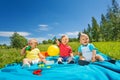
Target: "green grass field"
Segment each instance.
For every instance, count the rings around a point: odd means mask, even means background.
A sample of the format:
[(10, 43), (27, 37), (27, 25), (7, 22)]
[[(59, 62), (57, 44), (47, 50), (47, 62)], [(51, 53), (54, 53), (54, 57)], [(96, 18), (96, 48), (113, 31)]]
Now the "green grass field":
[[(117, 60), (119, 60), (120, 58), (120, 42), (93, 42), (93, 43), (99, 51)], [(0, 68), (4, 67), (6, 64), (17, 62), (21, 62), (24, 57), (25, 56), (21, 56), (20, 53), (20, 49), (10, 48), (12, 49), (0, 49)], [(74, 55), (77, 55), (77, 50), (80, 44), (79, 42), (71, 42), (68, 44), (72, 47)], [(51, 45), (53, 44), (43, 44), (45, 45), (41, 44), (39, 46), (38, 44), (38, 49), (39, 47), (40, 51), (47, 51), (47, 48)]]

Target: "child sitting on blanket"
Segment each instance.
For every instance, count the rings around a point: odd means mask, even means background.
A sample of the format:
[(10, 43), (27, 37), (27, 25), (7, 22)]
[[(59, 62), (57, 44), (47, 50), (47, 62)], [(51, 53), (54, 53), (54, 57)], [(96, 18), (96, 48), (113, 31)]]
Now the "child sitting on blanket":
[(63, 64), (63, 61), (67, 61), (69, 65), (70, 64), (74, 63), (73, 57), (74, 58), (72, 51), (72, 48), (68, 45), (69, 39), (67, 35), (63, 35), (61, 38), (61, 42), (60, 43), (57, 39), (56, 42), (60, 50), (60, 57), (58, 59), (58, 64)]
[(80, 38), (80, 42), (81, 44), (78, 49), (78, 53), (80, 57), (80, 58), (78, 59), (87, 61), (91, 62), (95, 62), (97, 60), (102, 61), (105, 59), (103, 57), (98, 54), (96, 54), (96, 50), (93, 44), (89, 43), (89, 38), (87, 34), (81, 33)]
[[(30, 67), (31, 62), (33, 64), (37, 64), (39, 62), (44, 62), (46, 64), (50, 62), (48, 61), (46, 61), (45, 57), (41, 54), (39, 48), (38, 50), (37, 45), (38, 43), (36, 39), (32, 39), (28, 41), (28, 45), (23, 48), (22, 47), (21, 54), (22, 55), (26, 54), (26, 58), (23, 59), (23, 67)], [(26, 49), (29, 48), (29, 50)]]

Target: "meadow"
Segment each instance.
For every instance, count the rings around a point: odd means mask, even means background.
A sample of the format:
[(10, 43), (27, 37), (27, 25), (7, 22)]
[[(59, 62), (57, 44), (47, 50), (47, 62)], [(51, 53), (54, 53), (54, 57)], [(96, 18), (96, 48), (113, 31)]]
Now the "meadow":
[[(21, 49), (10, 48), (10, 49), (1, 48), (0, 51), (0, 68), (4, 67), (6, 64), (15, 63), (16, 62), (17, 63), (21, 62), (24, 57), (25, 56), (21, 56), (20, 53), (20, 51)], [(93, 42), (93, 43), (98, 50), (103, 53), (117, 60), (120, 60), (120, 42)], [(77, 55), (77, 50), (80, 44), (79, 42), (71, 42), (68, 44), (72, 47), (74, 55)], [(47, 48), (51, 45), (53, 44), (39, 44), (38, 47), (39, 48), (41, 52), (43, 52), (47, 51)]]

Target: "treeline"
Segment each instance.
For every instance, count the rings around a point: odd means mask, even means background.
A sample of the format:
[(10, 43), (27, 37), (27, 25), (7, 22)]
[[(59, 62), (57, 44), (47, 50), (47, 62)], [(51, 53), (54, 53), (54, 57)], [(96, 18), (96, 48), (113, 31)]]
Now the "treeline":
[[(42, 43), (45, 44), (55, 44), (56, 42), (50, 39), (46, 40), (43, 40)], [(73, 42), (78, 41), (78, 38), (69, 38), (69, 42)], [(59, 39), (58, 39), (59, 41), (61, 40)]]
[[(119, 5), (116, 0), (112, 0), (112, 6), (110, 7), (108, 7), (107, 12), (104, 16), (104, 14), (101, 15), (101, 23), (100, 21), (99, 25), (94, 17), (92, 17), (92, 22), (91, 26), (90, 24), (88, 24), (88, 28), (86, 29), (84, 29), (83, 33), (85, 33), (89, 35), (91, 41), (120, 41), (120, 9)], [(79, 34), (80, 36), (80, 33)]]

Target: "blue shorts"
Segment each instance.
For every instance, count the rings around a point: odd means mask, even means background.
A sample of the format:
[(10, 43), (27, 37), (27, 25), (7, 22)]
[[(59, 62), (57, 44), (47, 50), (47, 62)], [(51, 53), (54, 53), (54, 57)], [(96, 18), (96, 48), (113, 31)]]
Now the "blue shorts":
[(68, 61), (68, 58), (70, 57), (60, 57), (64, 60), (62, 61)]
[(64, 60), (61, 61), (65, 61), (65, 62), (69, 60), (70, 59), (72, 58), (70, 57), (60, 57)]

